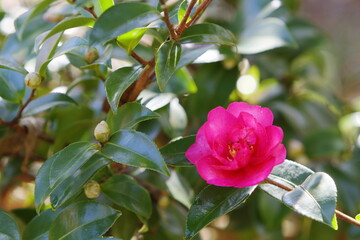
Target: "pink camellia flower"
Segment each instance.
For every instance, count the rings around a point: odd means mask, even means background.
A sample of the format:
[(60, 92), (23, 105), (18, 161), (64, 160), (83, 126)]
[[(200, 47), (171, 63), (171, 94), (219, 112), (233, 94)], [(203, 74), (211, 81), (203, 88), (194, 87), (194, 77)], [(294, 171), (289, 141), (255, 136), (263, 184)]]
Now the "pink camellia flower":
[(200, 176), (210, 184), (229, 187), (245, 187), (255, 185), (265, 180), (272, 170), (274, 166), (283, 163), (286, 156), (286, 150), (283, 144), (281, 144), (283, 137), (283, 132), (281, 128), (273, 125), (273, 115), (270, 109), (250, 105), (244, 102), (234, 102), (229, 105), (227, 109), (218, 107), (210, 111), (208, 115), (208, 120), (199, 130), (196, 137), (196, 141), (185, 153), (187, 158), (196, 166)]

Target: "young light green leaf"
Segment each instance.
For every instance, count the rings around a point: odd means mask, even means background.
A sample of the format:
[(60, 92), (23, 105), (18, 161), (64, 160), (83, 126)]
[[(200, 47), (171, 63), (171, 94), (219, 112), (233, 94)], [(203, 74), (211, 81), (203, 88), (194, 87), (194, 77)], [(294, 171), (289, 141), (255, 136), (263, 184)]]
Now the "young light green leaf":
[(134, 179), (128, 176), (124, 175), (116, 175), (107, 180), (106, 182), (101, 185), (101, 189), (104, 194), (108, 198), (113, 202), (118, 205), (123, 207), (136, 214), (148, 219), (150, 218), (152, 211), (152, 204), (149, 192), (144, 188), (139, 185)]
[(161, 17), (160, 13), (154, 8), (149, 5), (144, 3), (134, 2), (121, 2), (111, 7), (104, 12), (99, 18), (96, 22), (92, 31), (89, 38), (91, 46), (105, 42), (118, 36), (126, 33), (136, 28), (145, 26)]
[(216, 44), (234, 46), (236, 45), (236, 40), (233, 34), (228, 30), (218, 25), (210, 23), (203, 23), (201, 24), (196, 24), (191, 26), (183, 33), (179, 39), (179, 43), (195, 43)]
[(146, 135), (142, 133), (128, 129), (120, 130), (114, 134), (101, 150), (101, 153), (112, 160), (119, 163), (136, 167), (140, 167), (150, 169), (158, 172), (168, 176), (169, 175), (169, 171), (157, 147), (153, 141)]
[(94, 8), (97, 15), (100, 15), (109, 8), (113, 6), (114, 5), (114, 1), (112, 0), (102, 0), (100, 1), (93, 1), (94, 5)]
[(135, 81), (139, 78), (143, 70), (144, 69), (138, 66), (136, 67), (125, 67), (118, 69), (115, 71), (109, 74), (108, 78), (105, 81), (105, 87), (106, 95), (112, 111), (117, 112), (119, 102), (122, 95), (127, 88)]
[(294, 39), (291, 35), (286, 26), (284, 22), (279, 19), (275, 18), (267, 18), (255, 22), (247, 27), (241, 34), (239, 43), (237, 46), (239, 52), (243, 54), (254, 54), (262, 52), (276, 48), (287, 46), (296, 47), (296, 43)]
[(95, 22), (95, 20), (94, 18), (78, 16), (74, 16), (76, 17), (70, 17), (66, 18), (61, 21), (50, 30), (41, 41), (40, 44), (44, 43), (47, 39), (56, 34), (72, 28), (86, 26), (93, 26)]
[(164, 91), (167, 92), (171, 92), (177, 95), (196, 93), (198, 89), (192, 76), (185, 66), (183, 68), (176, 70), (172, 77), (171, 76), (170, 84), (167, 85)]
[(58, 185), (50, 195), (51, 204), (53, 208), (57, 208), (61, 206), (69, 199), (81, 191), (84, 184), (101, 168), (112, 162), (99, 154), (94, 154), (88, 161), (69, 177), (65, 179), (62, 183)]
[(94, 155), (97, 151), (97, 145), (92, 143), (86, 142), (77, 142), (69, 145), (60, 151), (55, 154), (44, 163), (40, 169), (36, 177), (35, 184), (35, 205), (37, 212), (39, 212), (44, 202), (49, 195), (64, 181), (71, 176)]
[(2, 68), (18, 72), (25, 75), (28, 73), (26, 69), (14, 60), (15, 61), (11, 61), (4, 58), (0, 58), (0, 68)]
[[(298, 185), (303, 183), (307, 177), (314, 173), (312, 170), (302, 165), (290, 160), (285, 160), (283, 163), (274, 167), (269, 177), (270, 178), (276, 181), (289, 187), (294, 188)], [(281, 201), (284, 194), (289, 192), (285, 190), (271, 184), (259, 184), (260, 189), (264, 191), (273, 197)]]
[(46, 40), (43, 44), (37, 56), (35, 68), (35, 72), (37, 72), (43, 77), (45, 77), (46, 71), (46, 67), (49, 62), (49, 61), (53, 56), (55, 52), (62, 35), (62, 33), (57, 33)]
[(117, 37), (117, 42), (119, 46), (125, 49), (128, 55), (130, 55), (132, 50), (136, 47), (145, 33), (148, 29), (149, 28), (137, 28), (128, 32)]
[(1, 210), (0, 211), (0, 239), (9, 240), (20, 240), (20, 234), (19, 229), (17, 224), (12, 217), (5, 212)]
[[(23, 38), (23, 34), (27, 26), (31, 19), (32, 19), (39, 13), (44, 10), (48, 8), (51, 3), (55, 1), (56, 0), (43, 0), (45, 1), (41, 1), (38, 5), (37, 3), (32, 9), (25, 13), (23, 13), (27, 15), (25, 19), (21, 24), (16, 24), (15, 22), (15, 26), (19, 26), (21, 27), (17, 29), (16, 33), (18, 37), (21, 40)], [(16, 20), (17, 22), (21, 17), (21, 16)]]
[(62, 239), (62, 240), (85, 239), (92, 239), (98, 237), (102, 235), (112, 226), (115, 220), (122, 214), (106, 205), (95, 202), (80, 202), (69, 206), (59, 213), (59, 214), (55, 219), (52, 224), (49, 231), (49, 240), (57, 240)]
[(47, 240), (48, 238), (48, 233), (51, 225), (54, 220), (59, 213), (59, 211), (53, 211), (52, 209), (48, 209), (40, 214), (40, 215), (35, 216), (28, 224), (25, 229), (22, 236), (24, 240)]
[(193, 164), (185, 157), (185, 153), (188, 148), (195, 142), (195, 135), (191, 135), (193, 136), (188, 136), (176, 139), (172, 141), (160, 149), (160, 151), (164, 158), (167, 163), (174, 166), (180, 167), (193, 166)]
[(155, 66), (155, 70), (157, 81), (158, 84), (161, 91), (163, 91), (166, 85), (176, 70), (181, 56), (181, 45), (175, 42), (171, 41), (166, 41), (161, 45), (156, 54), (155, 60), (156, 64)]
[(331, 177), (325, 173), (318, 172), (311, 175), (299, 186), (298, 186), (293, 190), (284, 194), (281, 200), (288, 206), (298, 213), (328, 225), (333, 228), (337, 230), (337, 225), (336, 220), (335, 211), (337, 196), (337, 191), (335, 183)]
[(52, 108), (59, 105), (68, 104), (73, 104), (77, 105), (77, 104), (72, 98), (65, 94), (59, 93), (52, 93), (45, 95), (32, 101), (24, 108), (22, 116), (29, 116), (34, 115)]
[(25, 94), (25, 90), (24, 75), (10, 70), (4, 69), (0, 69), (0, 97), (1, 97), (6, 100), (13, 103), (20, 103)]
[(120, 107), (116, 113), (110, 112), (108, 114), (107, 122), (109, 125), (112, 134), (113, 133), (120, 129), (131, 128), (140, 122), (156, 118), (160, 117), (159, 116), (158, 114), (145, 107), (145, 106), (137, 102), (128, 102)]
[(201, 191), (194, 201), (189, 211), (187, 218), (185, 234), (185, 239), (191, 239), (204, 227), (217, 218), (233, 210), (245, 202), (245, 201), (251, 194), (255, 190), (256, 186), (242, 188), (220, 187), (212, 185), (209, 185)]
[[(178, 22), (180, 23), (182, 20), (185, 14), (189, 4), (188, 1), (189, 0), (183, 0), (181, 4), (179, 6), (177, 16), (178, 14)], [(191, 16), (190, 18), (189, 16), (188, 21), (191, 20)]]
[(360, 214), (356, 215), (355, 219), (358, 221), (360, 221)]

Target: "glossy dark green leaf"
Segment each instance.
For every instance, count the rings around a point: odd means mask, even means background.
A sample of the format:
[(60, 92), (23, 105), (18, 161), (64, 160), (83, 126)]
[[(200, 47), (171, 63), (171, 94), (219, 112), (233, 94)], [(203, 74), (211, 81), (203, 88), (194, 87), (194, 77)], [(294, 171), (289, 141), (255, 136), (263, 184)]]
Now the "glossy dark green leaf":
[(95, 202), (81, 202), (69, 206), (59, 213), (50, 228), (49, 235), (49, 240), (59, 240), (90, 239), (94, 238), (99, 237), (105, 233), (112, 225), (115, 221), (121, 214), (121, 213), (113, 209), (106, 205)]
[(95, 20), (94, 18), (78, 16), (74, 16), (76, 17), (69, 17), (64, 19), (52, 28), (41, 41), (40, 44), (44, 43), (47, 39), (56, 34), (72, 28), (86, 26), (93, 26), (95, 22)]
[(101, 168), (111, 163), (111, 161), (98, 154), (95, 154), (83, 165), (75, 172), (70, 176), (64, 180), (61, 184), (58, 185), (50, 195), (51, 204), (53, 208), (57, 208), (61, 206), (69, 199), (82, 190), (83, 185)]
[(48, 209), (37, 216), (30, 221), (26, 227), (24, 231), (22, 236), (23, 240), (47, 240), (48, 238), (48, 233), (51, 225), (54, 220), (59, 213), (58, 210), (56, 213), (53, 209)]
[(156, 118), (160, 117), (159, 116), (158, 114), (145, 107), (145, 106), (137, 102), (130, 102), (121, 106), (116, 113), (110, 112), (108, 114), (107, 122), (109, 125), (111, 132), (112, 133), (120, 129), (129, 128), (131, 128), (140, 122)]
[(46, 67), (49, 62), (49, 61), (53, 56), (55, 52), (62, 35), (62, 33), (57, 33), (46, 40), (42, 45), (36, 59), (35, 72), (37, 72), (43, 77), (45, 77), (46, 73)]
[(20, 240), (20, 234), (19, 229), (17, 224), (12, 217), (5, 212), (1, 210), (0, 211), (0, 239), (5, 240)]
[(175, 94), (178, 95), (188, 94), (197, 92), (197, 87), (193, 78), (189, 71), (188, 71), (186, 67), (179, 69), (173, 74), (169, 83), (166, 87), (164, 91), (165, 92), (170, 92)]
[[(24, 12), (24, 16), (26, 13), (26, 17), (25, 20), (20, 24), (16, 24), (15, 22), (15, 26), (20, 26), (17, 29), (16, 33), (19, 39), (21, 39), (23, 38), (23, 34), (31, 19), (32, 19), (38, 14), (42, 11), (48, 8), (52, 2), (56, 1), (54, 0), (43, 0), (45, 1), (41, 1), (38, 5), (37, 3), (32, 9), (25, 13)], [(16, 20), (17, 21), (19, 20), (21, 16)]]
[(176, 70), (181, 56), (181, 45), (175, 42), (171, 41), (166, 41), (161, 45), (156, 54), (155, 61), (156, 61), (155, 70), (157, 81), (158, 84), (161, 91), (163, 91), (169, 80)]
[(327, 173), (318, 172), (311, 175), (299, 186), (298, 186), (293, 190), (288, 192), (283, 195), (282, 200), (286, 205), (293, 209), (298, 213), (302, 215), (306, 216), (315, 220), (326, 224), (335, 229), (337, 229), (337, 224), (336, 219), (335, 212), (337, 197), (337, 191), (335, 183), (331, 177)]
[(204, 45), (204, 46), (192, 48), (182, 48), (182, 53), (179, 62), (177, 66), (177, 69), (179, 69), (191, 63), (210, 49), (213, 48), (213, 45)]
[[(290, 160), (285, 160), (283, 163), (274, 167), (269, 177), (270, 178), (276, 181), (289, 187), (293, 188), (303, 183), (307, 177), (314, 173), (312, 170), (302, 165)], [(271, 184), (260, 184), (259, 187), (264, 191), (275, 198), (281, 201), (283, 196), (287, 191)]]
[(0, 68), (2, 68), (18, 72), (24, 74), (24, 75), (28, 73), (27, 72), (26, 69), (14, 60), (15, 61), (10, 61), (4, 58), (0, 58)]
[(44, 202), (49, 195), (64, 181), (71, 176), (94, 155), (97, 151), (98, 146), (95, 144), (87, 142), (78, 142), (69, 145), (62, 150), (56, 153), (43, 164), (38, 173), (36, 177), (35, 184), (35, 205), (37, 212), (39, 212)]
[(121, 2), (106, 10), (99, 18), (96, 22), (92, 31), (89, 38), (91, 46), (105, 42), (118, 36), (126, 33), (136, 28), (145, 26), (161, 17), (159, 12), (154, 8), (149, 5), (144, 3), (134, 2)]
[(117, 41), (118, 45), (125, 49), (128, 55), (130, 55), (132, 50), (136, 47), (145, 33), (148, 29), (149, 28), (137, 28), (128, 32), (117, 37)]
[(195, 43), (216, 44), (233, 46), (236, 45), (236, 40), (232, 33), (228, 30), (218, 25), (210, 23), (203, 23), (201, 24), (196, 24), (191, 26), (183, 33), (179, 39), (179, 43)]
[(171, 165), (180, 167), (189, 166), (193, 166), (193, 164), (185, 157), (185, 153), (190, 146), (195, 142), (195, 137), (193, 134), (192, 136), (188, 136), (181, 138), (176, 139), (172, 141), (160, 149), (160, 151), (164, 158), (166, 162), (167, 163)]
[(243, 54), (254, 54), (277, 48), (286, 46), (290, 46), (295, 47), (296, 43), (287, 28), (284, 22), (279, 19), (275, 18), (267, 18), (255, 22), (247, 27), (241, 34), (239, 42), (237, 46), (239, 52)]
[(132, 83), (138, 79), (141, 74), (143, 70), (143, 68), (139, 67), (123, 67), (109, 74), (109, 75), (105, 82), (105, 89), (107, 98), (111, 108), (113, 112), (117, 112), (119, 102), (121, 97), (124, 92)]
[(242, 188), (220, 187), (212, 185), (209, 185), (199, 193), (199, 194), (195, 199), (189, 211), (186, 224), (185, 237), (187, 239), (191, 239), (203, 228), (218, 217), (219, 217), (233, 210), (245, 202), (246, 200), (256, 188), (256, 186)]
[(118, 205), (123, 207), (136, 214), (148, 219), (150, 218), (152, 211), (152, 204), (149, 192), (144, 188), (137, 183), (134, 179), (128, 176), (124, 175), (116, 175), (107, 180), (101, 187), (102, 192), (113, 202)]
[(165, 175), (169, 175), (169, 171), (157, 147), (153, 141), (146, 135), (142, 133), (133, 130), (127, 129), (125, 130), (120, 130), (111, 136), (109, 140), (101, 150), (102, 154), (116, 162), (136, 167), (140, 167), (150, 169), (156, 171)]
[(23, 74), (5, 69), (0, 69), (0, 97), (10, 102), (16, 103), (20, 103), (25, 93), (25, 89), (24, 76)]
[(34, 115), (52, 108), (59, 105), (69, 104), (73, 104), (77, 105), (77, 104), (72, 98), (65, 94), (59, 93), (51, 93), (46, 95), (45, 95), (30, 102), (25, 108), (23, 112), (22, 116), (29, 116)]

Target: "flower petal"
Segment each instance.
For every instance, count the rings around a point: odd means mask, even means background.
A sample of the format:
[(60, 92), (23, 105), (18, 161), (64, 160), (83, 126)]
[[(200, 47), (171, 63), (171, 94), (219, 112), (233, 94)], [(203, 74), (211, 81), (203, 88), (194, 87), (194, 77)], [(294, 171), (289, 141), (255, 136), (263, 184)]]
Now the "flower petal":
[(255, 118), (257, 122), (263, 125), (264, 127), (272, 125), (274, 117), (270, 109), (261, 107), (256, 105), (250, 105), (244, 102), (234, 102), (228, 105), (227, 111), (229, 112), (236, 117), (240, 117), (239, 116), (241, 112), (246, 112), (250, 114)]
[(209, 146), (206, 137), (205, 132), (205, 128), (203, 125), (199, 130), (196, 136), (196, 140), (194, 144), (190, 146), (190, 147), (185, 153), (185, 155), (189, 161), (195, 164), (201, 159), (206, 157), (212, 154), (212, 151)]

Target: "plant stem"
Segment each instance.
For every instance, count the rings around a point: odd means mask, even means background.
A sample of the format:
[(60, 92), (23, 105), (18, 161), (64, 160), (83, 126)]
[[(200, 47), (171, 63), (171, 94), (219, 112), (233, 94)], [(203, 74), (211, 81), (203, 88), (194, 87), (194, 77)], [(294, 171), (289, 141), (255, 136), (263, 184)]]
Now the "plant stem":
[(31, 93), (29, 97), (23, 105), (22, 104), (16, 116), (10, 123), (11, 124), (17, 123), (18, 121), (21, 117), (22, 113), (25, 108), (31, 101), (34, 96), (35, 92), (35, 89), (32, 89)]
[(204, 0), (201, 5), (197, 8), (194, 14), (192, 19), (186, 24), (186, 27), (188, 27), (192, 25), (200, 18), (204, 11), (208, 6), (211, 2), (211, 0)]
[(182, 20), (178, 26), (176, 30), (176, 33), (177, 31), (178, 35), (181, 35), (186, 29), (186, 24), (189, 17), (193, 8), (195, 5), (197, 1), (198, 0), (192, 0), (189, 5), (187, 9), (186, 10), (186, 11)]
[[(335, 208), (335, 213), (338, 218), (349, 223), (354, 225), (360, 227), (360, 221), (358, 221), (355, 219), (336, 209)], [(265, 181), (268, 183), (278, 187), (287, 191), (291, 191), (295, 189), (290, 187), (289, 187), (280, 183), (269, 178), (268, 177)]]
[(163, 10), (164, 14), (164, 18), (163, 19), (167, 26), (170, 33), (171, 38), (175, 40), (177, 39), (177, 35), (171, 22), (170, 23), (170, 19), (168, 9), (166, 5), (165, 4), (164, 0), (160, 0), (160, 2), (162, 6), (161, 6)]

